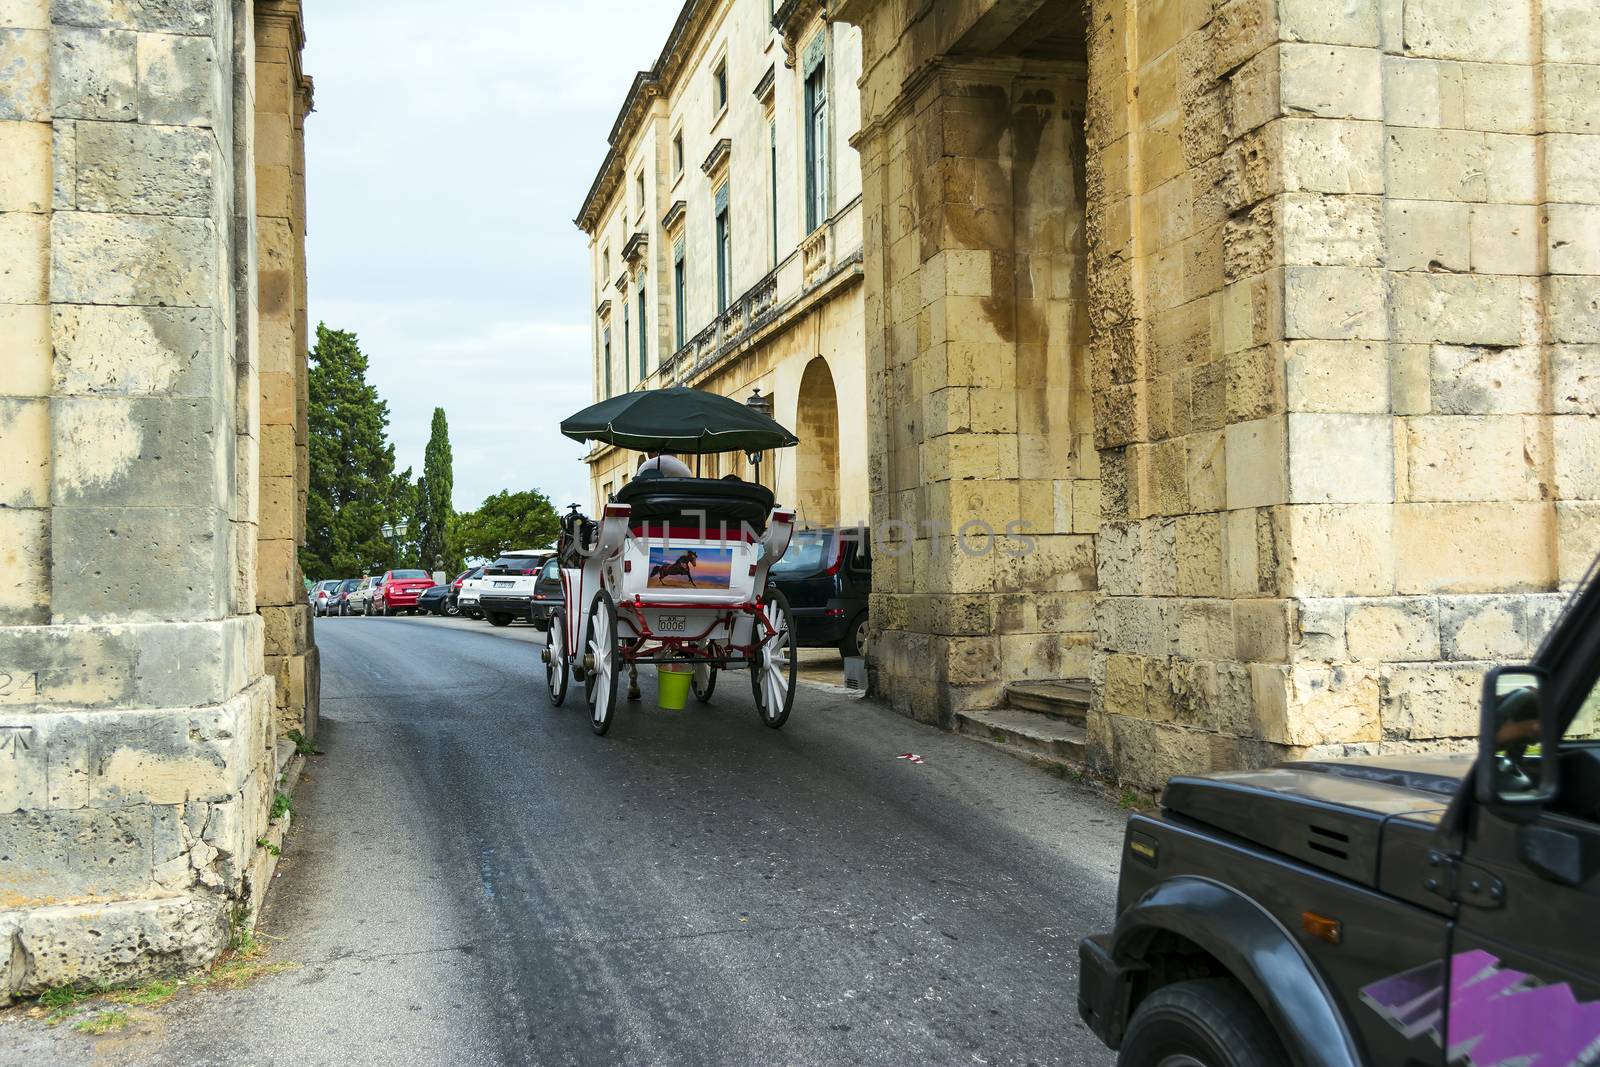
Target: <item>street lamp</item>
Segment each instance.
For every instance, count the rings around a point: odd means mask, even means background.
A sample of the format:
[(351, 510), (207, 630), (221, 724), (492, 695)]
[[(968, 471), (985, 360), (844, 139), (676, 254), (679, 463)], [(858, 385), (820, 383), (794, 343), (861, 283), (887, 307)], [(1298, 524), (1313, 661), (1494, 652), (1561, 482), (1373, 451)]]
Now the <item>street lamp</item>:
[[(770, 392), (765, 395), (761, 394), (759, 387), (753, 387), (752, 393), (745, 401), (746, 406), (752, 410), (771, 419), (774, 409), (773, 399)], [(761, 451), (752, 451), (747, 453), (747, 457), (754, 468), (755, 474), (754, 480), (759, 484), (761, 480), (760, 471), (762, 456)]]
[(381, 528), (381, 532), (384, 538), (390, 542), (395, 554), (395, 559), (397, 566), (399, 562), (400, 545), (404, 540), (407, 534), (408, 524), (406, 520), (402, 520), (397, 524), (384, 523)]

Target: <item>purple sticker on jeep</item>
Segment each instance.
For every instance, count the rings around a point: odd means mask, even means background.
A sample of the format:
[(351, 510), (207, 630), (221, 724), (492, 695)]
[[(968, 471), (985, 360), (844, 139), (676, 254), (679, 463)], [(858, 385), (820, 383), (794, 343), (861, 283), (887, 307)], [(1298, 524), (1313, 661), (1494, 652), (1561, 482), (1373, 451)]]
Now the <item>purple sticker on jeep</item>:
[[(1444, 1042), (1447, 1062), (1475, 1067), (1587, 1067), (1600, 1063), (1600, 1003), (1578, 1003), (1567, 983), (1545, 984), (1529, 975), (1500, 965), (1498, 958), (1479, 949), (1454, 955), (1450, 966), (1448, 1040)], [(1370, 984), (1360, 990), (1361, 1000), (1408, 1038), (1427, 1035), (1440, 1044), (1444, 1001), (1444, 964), (1431, 962)]]

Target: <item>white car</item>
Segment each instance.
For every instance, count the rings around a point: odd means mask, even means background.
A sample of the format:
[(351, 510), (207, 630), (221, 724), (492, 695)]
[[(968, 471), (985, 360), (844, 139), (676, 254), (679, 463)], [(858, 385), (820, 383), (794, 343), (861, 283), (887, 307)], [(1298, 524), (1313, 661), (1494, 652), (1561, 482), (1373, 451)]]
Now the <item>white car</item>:
[(483, 618), (479, 609), (479, 598), (482, 584), (483, 566), (472, 568), (462, 582), (457, 594), (456, 603), (458, 615), (474, 619)]
[(549, 550), (518, 550), (502, 552), (497, 560), (485, 567), (481, 578), (477, 580), (477, 608), (494, 626), (504, 627), (516, 619), (532, 621), (536, 587), (544, 563), (554, 554)]

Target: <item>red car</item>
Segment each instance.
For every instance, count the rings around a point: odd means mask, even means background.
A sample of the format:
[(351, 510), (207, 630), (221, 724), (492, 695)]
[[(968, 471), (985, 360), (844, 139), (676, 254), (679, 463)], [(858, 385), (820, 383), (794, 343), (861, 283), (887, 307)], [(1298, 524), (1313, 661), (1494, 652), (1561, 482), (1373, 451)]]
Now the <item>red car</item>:
[(392, 616), (401, 612), (416, 613), (418, 594), (435, 584), (428, 573), (418, 568), (386, 571), (372, 595), (369, 608), (369, 613)]

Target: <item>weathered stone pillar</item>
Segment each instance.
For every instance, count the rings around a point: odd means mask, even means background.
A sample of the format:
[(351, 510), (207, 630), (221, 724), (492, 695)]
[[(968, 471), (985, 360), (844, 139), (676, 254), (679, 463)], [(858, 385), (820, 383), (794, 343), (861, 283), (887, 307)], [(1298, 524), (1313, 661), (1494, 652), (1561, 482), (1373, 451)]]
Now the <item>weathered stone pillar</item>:
[(1068, 56), (1022, 58), (1023, 40), (979, 58), (963, 43), (986, 38), (985, 26), (1028, 4), (993, 4), (987, 20), (941, 27), (953, 35), (946, 52), (925, 36), (895, 22), (899, 9), (857, 3), (851, 8), (867, 43), (863, 130), (859, 137), (866, 193), (867, 350), (872, 421), (872, 519), (892, 542), (879, 548), (874, 565), (875, 687), (882, 697), (921, 719), (949, 723), (954, 712), (996, 704), (1007, 681), (1086, 676), (1091, 668), (1097, 475), (1085, 373), (1082, 108), (1083, 67)]
[(260, 423), (260, 503), (256, 603), (265, 624), (267, 670), (275, 678), (279, 732), (299, 730), (309, 737), (315, 733), (319, 673), (298, 551), (305, 541), (306, 496), (309, 482), (307, 439), (307, 321), (305, 283), (305, 204), (303, 118), (311, 109), (312, 81), (299, 67), (304, 40), (299, 0), (257, 0), (255, 11), (256, 124), (254, 170), (258, 240), (258, 291)]
[(256, 474), (247, 439), (258, 402), (240, 394), (239, 340), (250, 335), (238, 292), (254, 276), (250, 245), (249, 120), (249, 5), (213, 0), (167, 5), (56, 4), (27, 0), (0, 8), (0, 332), (0, 857), (0, 998), (84, 979), (124, 979), (206, 961), (224, 946), (234, 912), (248, 909), (265, 885), (264, 857), (256, 847), (273, 797), (273, 684), (263, 671), (262, 631), (243, 554)]
[(1335, 6), (1268, 0), (1177, 5), (1156, 0), (1099, 0), (1091, 5), (1089, 106), (1092, 332), (1097, 434), (1104, 476), (1097, 704), (1090, 731), (1099, 760), (1117, 773), (1152, 785), (1177, 772), (1252, 764), (1303, 753), (1421, 749), (1461, 743), (1475, 732), (1475, 691), (1485, 665), (1527, 655), (1550, 624), (1560, 582), (1574, 580), (1597, 547), (1594, 391), (1600, 320), (1595, 212), (1600, 141), (1592, 105), (1600, 43), (1572, 3), (1360, 0)]

